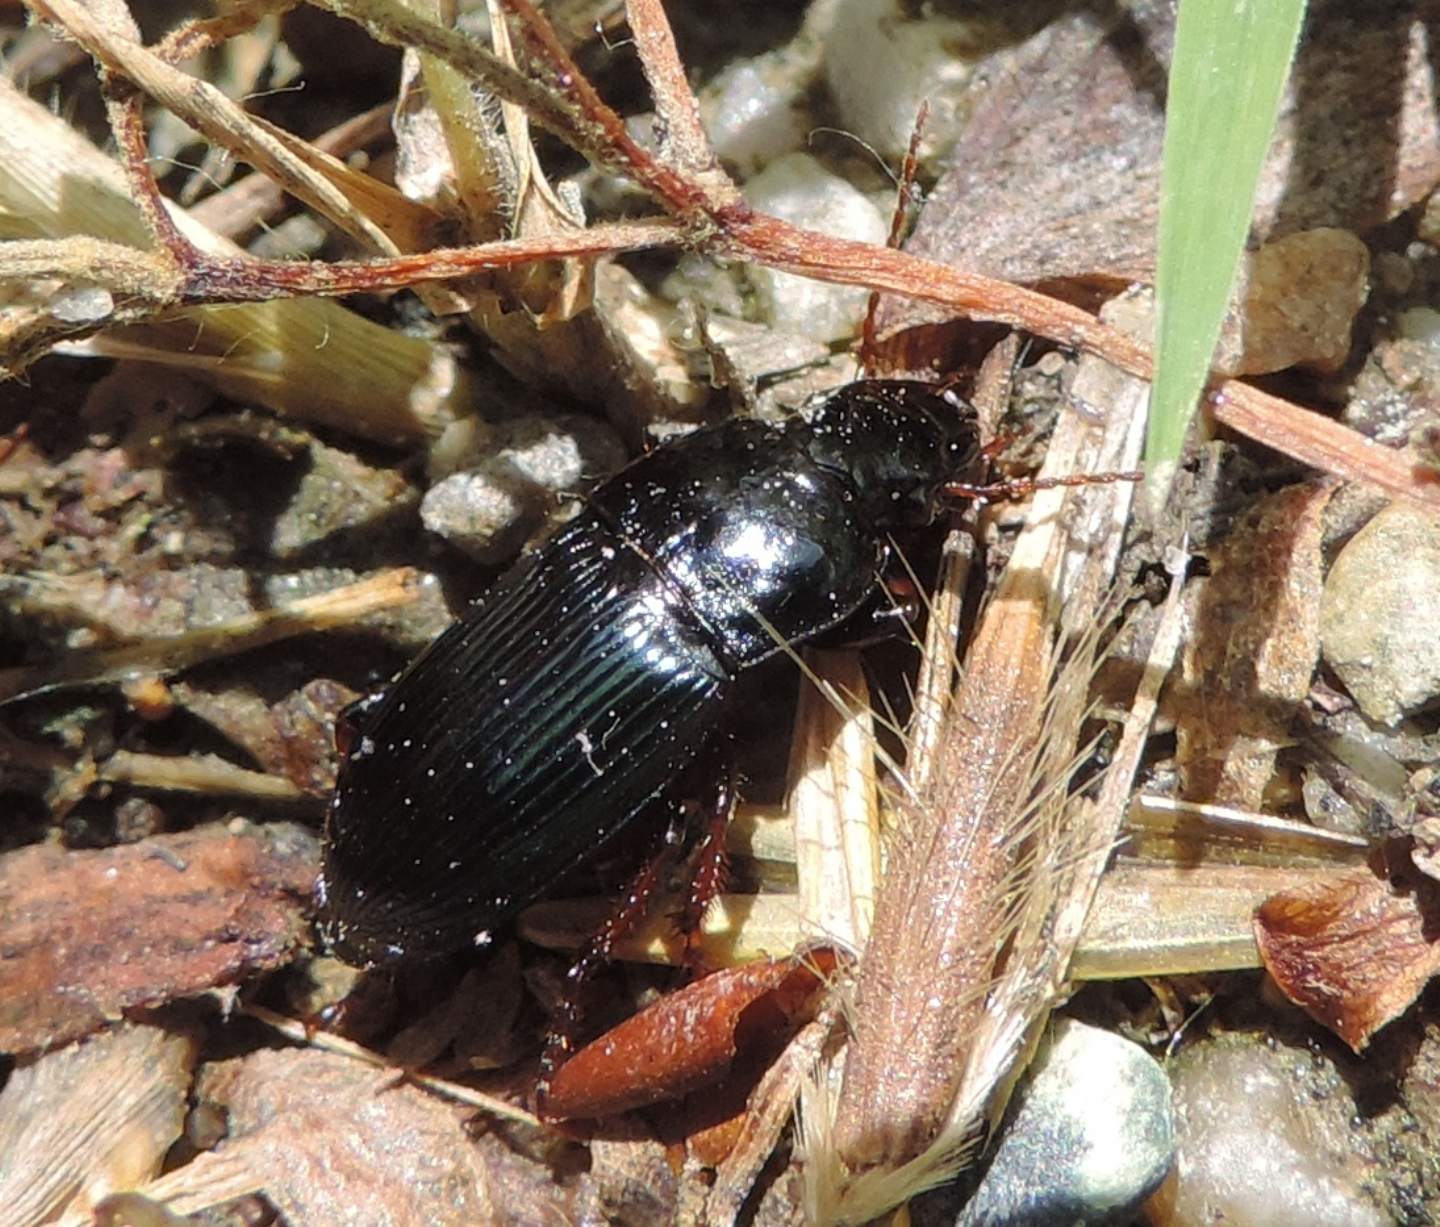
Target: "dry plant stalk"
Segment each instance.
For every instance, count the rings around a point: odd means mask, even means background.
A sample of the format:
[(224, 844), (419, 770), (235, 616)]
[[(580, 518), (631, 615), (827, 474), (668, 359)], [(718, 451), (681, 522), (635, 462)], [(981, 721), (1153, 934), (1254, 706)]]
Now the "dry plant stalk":
[[(203, 662), (297, 636), (354, 623), (369, 615), (415, 602), (429, 578), (409, 567), (391, 569), (334, 589), (176, 636), (159, 637), (114, 647), (70, 653), (63, 661), (0, 670), (0, 704), (67, 686), (126, 681), (170, 674)], [(36, 576), (27, 581), (35, 586), (64, 589), (77, 583), (60, 577)]]
[(797, 712), (786, 809), (792, 819), (799, 889), (798, 906), (802, 942), (818, 939), (842, 944), (845, 949), (859, 950), (870, 927), (880, 869), (880, 849), (875, 770), (875, 736), (864, 672), (857, 653), (810, 653), (807, 684), (803, 686)]
[(995, 909), (1011, 871), (1013, 844), (1005, 824), (1026, 802), (1051, 659), (1051, 619), (1046, 584), (1032, 572), (1020, 572), (1001, 588), (967, 656), (963, 683), (950, 712), (951, 735), (942, 740), (932, 788), (904, 809), (904, 832), (891, 854), (862, 968), (852, 1022), (854, 1031), (836, 1123), (835, 1147), (850, 1172), (904, 1165), (933, 1143), (948, 1114), (990, 980), (999, 918)]
[[(288, 264), (203, 252), (170, 219), (146, 163), (139, 130), (132, 122), (116, 130), (130, 181), (157, 245), (150, 254), (156, 289), (124, 307), (126, 320), (158, 319), (186, 306), (394, 289), (470, 277), (477, 272), (566, 257), (589, 258), (646, 247), (690, 245), (729, 259), (758, 263), (803, 276), (908, 296), (968, 318), (1000, 322), (1094, 354), (1143, 379), (1152, 371), (1148, 348), (1079, 308), (1027, 289), (889, 249), (817, 234), (751, 210), (721, 171), (693, 119), (697, 107), (658, 2), (631, 0), (626, 11), (659, 112), (675, 126), (653, 155), (630, 136), (621, 117), (603, 103), (531, 0), (503, 0), (502, 7), (515, 22), (528, 67), (524, 73), (468, 38), (391, 0), (320, 0), (323, 7), (360, 24), (378, 41), (422, 51), (519, 107), (598, 165), (623, 173), (651, 194), (674, 220), (626, 223), (368, 261)], [(1440, 491), (1397, 450), (1379, 446), (1348, 428), (1235, 380), (1218, 382), (1207, 404), (1216, 420), (1314, 467), (1438, 507)], [(0, 256), (0, 280), (23, 281), (45, 278), (121, 291), (137, 289), (134, 259), (101, 261), (64, 240), (11, 245)], [(235, 124), (215, 130), (232, 143), (232, 151), (253, 164), (284, 161), (328, 217), (347, 216), (355, 202), (334, 200), (335, 185), (314, 169), (325, 159), (297, 156), (294, 138), (262, 137), (259, 124)], [(93, 51), (113, 70), (138, 67), (125, 30), (77, 20)], [(54, 321), (41, 321), (9, 342), (11, 364), (31, 358), (55, 340)], [(76, 17), (75, 0), (26, 0), (41, 18)], [(188, 46), (184, 28), (169, 40), (173, 46)], [(97, 317), (80, 330), (91, 331), (112, 320)]]

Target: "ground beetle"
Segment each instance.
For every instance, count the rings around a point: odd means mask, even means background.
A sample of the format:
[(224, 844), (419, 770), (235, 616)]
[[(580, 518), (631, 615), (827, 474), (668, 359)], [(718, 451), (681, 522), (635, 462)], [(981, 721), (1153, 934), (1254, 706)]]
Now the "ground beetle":
[(542, 547), (509, 571), (384, 692), (357, 704), (327, 823), (320, 896), (320, 927), (329, 946), (345, 960), (366, 965), (409, 956), (436, 956), (483, 945), (566, 872), (667, 794), (719, 733), (736, 676), (784, 650), (837, 632), (878, 602), (889, 530), (931, 520), (943, 488), (975, 461), (980, 450), (974, 410), (949, 389), (920, 382), (865, 379), (838, 390), (813, 412), (778, 426), (739, 419), (696, 431), (640, 458), (591, 492), (586, 508)]

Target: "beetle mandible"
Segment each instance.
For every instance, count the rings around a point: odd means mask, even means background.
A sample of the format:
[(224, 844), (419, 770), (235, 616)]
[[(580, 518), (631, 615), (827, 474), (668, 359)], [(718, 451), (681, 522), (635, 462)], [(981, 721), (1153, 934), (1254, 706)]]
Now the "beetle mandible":
[(517, 563), (387, 689), (350, 709), (351, 732), (327, 818), (319, 899), (321, 935), (341, 958), (363, 965), (484, 946), (556, 880), (663, 796), (718, 736), (736, 676), (784, 650), (836, 631), (880, 599), (889, 530), (932, 520), (942, 490), (981, 453), (974, 409), (950, 389), (914, 380), (863, 380), (838, 389), (812, 413), (777, 426), (736, 418), (656, 448), (592, 490), (585, 509), (537, 551)]

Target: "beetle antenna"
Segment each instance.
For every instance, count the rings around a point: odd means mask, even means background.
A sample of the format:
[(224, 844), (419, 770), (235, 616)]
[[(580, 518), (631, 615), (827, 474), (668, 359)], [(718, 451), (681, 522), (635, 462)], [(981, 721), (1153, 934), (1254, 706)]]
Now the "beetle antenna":
[(941, 489), (946, 497), (990, 503), (1018, 500), (1038, 491), (1055, 488), (1143, 481), (1146, 475), (1141, 470), (1131, 470), (1046, 478), (1021, 479), (983, 484), (948, 482)]
[[(918, 203), (915, 181), (918, 162), (918, 151), (929, 112), (929, 101), (924, 99), (918, 109), (898, 182), (898, 190), (886, 246), (892, 249), (898, 248), (912, 205)], [(872, 290), (869, 297), (862, 332), (860, 363), (862, 377), (874, 375), (877, 354), (876, 319), (881, 295), (878, 290)]]

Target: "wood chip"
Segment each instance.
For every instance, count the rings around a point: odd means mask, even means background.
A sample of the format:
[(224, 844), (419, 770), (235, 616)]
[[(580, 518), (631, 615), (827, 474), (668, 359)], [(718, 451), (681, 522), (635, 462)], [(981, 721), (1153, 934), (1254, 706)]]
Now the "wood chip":
[(129, 1188), (156, 1175), (168, 1150), (180, 1134), (186, 1111), (195, 1052), (192, 1037), (151, 1026), (122, 1026), (90, 1040), (19, 1063), (0, 1096), (0, 1226), (15, 1227), (50, 1221), (68, 1208), (85, 1214), (92, 1203), (114, 1190)]
[(98, 1029), (130, 1008), (156, 1005), (197, 994), (287, 962), (308, 939), (307, 909), (319, 861), (315, 837), (305, 829), (282, 824), (240, 833), (215, 825), (98, 851), (72, 851), (51, 845), (32, 846), (0, 856), (0, 1052), (25, 1052), (62, 1043)]
[(223, 1144), (140, 1191), (179, 1213), (192, 1214), (250, 1192), (262, 1192), (290, 1223), (432, 1224), (437, 1226), (498, 1222), (500, 1206), (523, 1204), (535, 1209), (537, 1221), (573, 1221), (559, 1212), (567, 1196), (557, 1184), (549, 1196), (514, 1202), (491, 1198), (489, 1176), (482, 1153), (466, 1134), (463, 1110), (397, 1081), (393, 1072), (313, 1049), (268, 1050), (210, 1067), (201, 1083), (201, 1097), (225, 1109), (230, 1134)]
[(1182, 655), (1181, 688), (1172, 688), (1168, 703), (1177, 725), (1178, 752), (1185, 798), (1258, 811), (1278, 750), (1290, 740), (1292, 718), (1307, 695), (1319, 654), (1319, 597), (1321, 588), (1323, 514), (1336, 488), (1332, 483), (1297, 485), (1264, 499), (1211, 556), (1214, 575), (1200, 586), (1192, 624), (1198, 629)]

